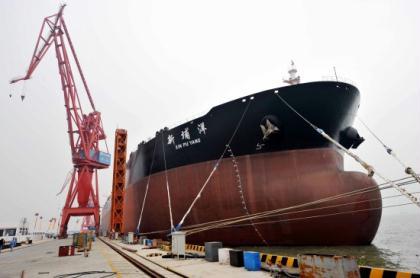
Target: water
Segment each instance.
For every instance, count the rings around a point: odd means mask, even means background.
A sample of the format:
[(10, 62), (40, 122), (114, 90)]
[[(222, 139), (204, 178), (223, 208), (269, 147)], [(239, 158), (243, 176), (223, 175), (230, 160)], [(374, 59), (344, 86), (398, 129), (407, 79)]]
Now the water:
[(284, 246), (268, 247), (256, 247), (252, 248), (246, 247), (245, 250), (255, 250), (271, 254), (275, 254), (295, 257), (299, 254), (310, 253), (344, 255), (356, 256), (359, 265), (365, 265), (375, 267), (403, 270), (420, 273), (420, 219), (419, 214), (408, 214), (404, 215), (383, 215), (378, 232), (372, 244), (368, 246), (337, 246), (333, 247), (315, 246), (283, 247)]

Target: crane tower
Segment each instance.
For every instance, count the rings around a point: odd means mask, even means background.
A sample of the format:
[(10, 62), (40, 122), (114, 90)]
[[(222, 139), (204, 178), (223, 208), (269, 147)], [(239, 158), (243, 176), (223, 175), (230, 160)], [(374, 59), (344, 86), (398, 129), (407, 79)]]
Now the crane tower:
[[(29, 79), (51, 46), (54, 45), (64, 99), (68, 133), (72, 159), (74, 168), (60, 222), (59, 237), (66, 237), (67, 226), (71, 216), (93, 216), (97, 233), (99, 229), (100, 218), (99, 213), (98, 181), (97, 170), (109, 167), (111, 158), (105, 141), (106, 137), (103, 127), (100, 112), (96, 110), (93, 100), (66, 26), (63, 16), (64, 5), (62, 5), (57, 14), (44, 18), (26, 76), (12, 80), (11, 83)], [(81, 104), (81, 97), (78, 93), (69, 57), (72, 56), (83, 84), (84, 89), (89, 104), (88, 113)], [(101, 141), (105, 145), (106, 153), (100, 150)], [(75, 201), (77, 197), (77, 205)]]

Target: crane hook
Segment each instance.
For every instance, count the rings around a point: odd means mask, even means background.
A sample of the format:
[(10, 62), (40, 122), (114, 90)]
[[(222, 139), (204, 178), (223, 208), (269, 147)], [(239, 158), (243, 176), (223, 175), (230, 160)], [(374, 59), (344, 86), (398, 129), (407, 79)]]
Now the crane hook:
[(22, 103), (24, 101), (25, 97), (25, 95), (21, 95), (21, 97)]

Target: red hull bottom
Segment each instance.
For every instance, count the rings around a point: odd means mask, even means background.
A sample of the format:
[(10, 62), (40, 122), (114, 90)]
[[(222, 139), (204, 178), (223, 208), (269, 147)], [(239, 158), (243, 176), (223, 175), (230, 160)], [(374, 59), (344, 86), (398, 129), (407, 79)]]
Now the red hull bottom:
[[(381, 215), (381, 195), (374, 180), (363, 173), (343, 171), (343, 158), (336, 150), (328, 148), (319, 149), (296, 150), (243, 156), (236, 158), (246, 206), (250, 214), (298, 205), (364, 188), (376, 187), (376, 190), (316, 205), (295, 209), (290, 213), (274, 217), (253, 220), (254, 226), (248, 221), (238, 223), (233, 226), (209, 230), (187, 236), (187, 243), (202, 244), (207, 241), (222, 241), (226, 246), (251, 245), (293, 245), (358, 245), (369, 244), (373, 239), (379, 226)], [(192, 209), (183, 226), (187, 230), (190, 225), (246, 215), (239, 190), (237, 176), (232, 159), (226, 157), (220, 164), (198, 201)], [(171, 196), (174, 225), (178, 223), (201, 188), (216, 162), (210, 161), (171, 169), (167, 172)], [(160, 172), (150, 176), (149, 191), (147, 196), (140, 228), (140, 233), (145, 233), (152, 238), (166, 238), (170, 228), (169, 208), (166, 187), (165, 172)], [(124, 207), (124, 232), (136, 231), (147, 181), (147, 177), (135, 183), (127, 186)]]

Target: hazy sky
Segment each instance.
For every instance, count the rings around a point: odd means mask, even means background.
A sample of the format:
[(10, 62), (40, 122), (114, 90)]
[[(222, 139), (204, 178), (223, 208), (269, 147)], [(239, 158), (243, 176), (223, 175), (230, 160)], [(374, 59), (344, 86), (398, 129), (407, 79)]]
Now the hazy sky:
[[(165, 126), (169, 127), (206, 112), (213, 106), (232, 99), (282, 85), (291, 59), (295, 61), (303, 82), (314, 81), (333, 74), (334, 65), (339, 75), (352, 80), (361, 92), (360, 117), (406, 162), (420, 172), (420, 153), (417, 148), (420, 136), (419, 120), (420, 116), (420, 30), (420, 1), (243, 1), (103, 1), (68, 1), (64, 12), (66, 22), (98, 110), (101, 111), (109, 145), (112, 152), (115, 128), (119, 127), (128, 129), (130, 151), (135, 150), (139, 142), (146, 139)], [(8, 85), (9, 80), (26, 72), (43, 17), (56, 13), (59, 1), (1, 0), (0, 5), (0, 34), (2, 38), (0, 46), (0, 129), (2, 134), (0, 144), (0, 197), (0, 223), (16, 223), (22, 215), (32, 220), (34, 212), (38, 212), (46, 218), (57, 216), (64, 203), (63, 198), (55, 197), (72, 165), (61, 89), (54, 50), (50, 50), (31, 79), (24, 84)], [(389, 157), (369, 133), (356, 121), (355, 126), (366, 140), (355, 152), (389, 178), (403, 177), (403, 169)], [(100, 172), (100, 195), (102, 204), (111, 190), (112, 168)], [(382, 214), (411, 213), (420, 214), (420, 210), (411, 205), (397, 209), (385, 209)], [(347, 159), (345, 169), (362, 171), (361, 167)], [(384, 201), (384, 205), (407, 202), (404, 198)], [(420, 191), (420, 184), (409, 187), (410, 191)], [(23, 90), (27, 94), (24, 103), (19, 98)], [(79, 94), (84, 94), (80, 83)], [(396, 191), (382, 193), (394, 195)]]

